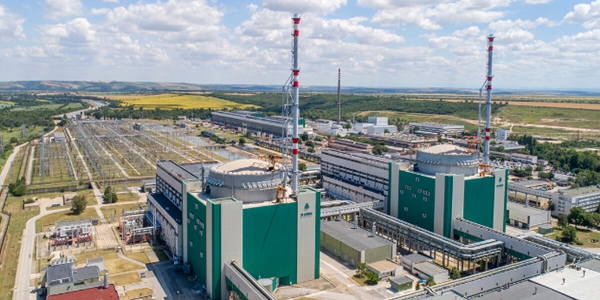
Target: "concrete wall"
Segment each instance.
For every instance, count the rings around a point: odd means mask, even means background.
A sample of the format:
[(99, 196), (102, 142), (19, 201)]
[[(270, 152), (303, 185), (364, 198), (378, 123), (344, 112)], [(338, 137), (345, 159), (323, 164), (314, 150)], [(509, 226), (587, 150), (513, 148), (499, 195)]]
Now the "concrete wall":
[(320, 214), (319, 212), (320, 204), (317, 198), (317, 192), (310, 190), (301, 190), (298, 194), (297, 201), (298, 205), (297, 232), (297, 282), (303, 282), (315, 279), (319, 273), (316, 263), (319, 259), (318, 254), (319, 245), (316, 236), (321, 230), (316, 226), (320, 224)]
[(355, 266), (359, 263), (364, 263), (365, 261), (364, 253), (362, 253), (343, 243), (331, 236), (322, 232), (320, 234), (320, 240), (321, 248), (325, 250), (331, 254), (342, 259)]
[(365, 258), (364, 262), (368, 264), (371, 263), (384, 260), (391, 259), (394, 255), (395, 257), (395, 253), (391, 253), (393, 252), (392, 245), (387, 245), (389, 246), (384, 246), (376, 248), (365, 250)]

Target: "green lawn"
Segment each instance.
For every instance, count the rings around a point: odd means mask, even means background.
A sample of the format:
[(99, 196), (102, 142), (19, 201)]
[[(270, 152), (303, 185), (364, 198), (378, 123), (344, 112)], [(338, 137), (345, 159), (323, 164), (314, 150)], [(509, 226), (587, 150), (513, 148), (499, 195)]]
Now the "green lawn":
[(510, 120), (511, 122), (528, 123), (561, 126), (566, 126), (586, 128), (600, 128), (600, 124), (596, 120), (600, 119), (600, 111), (595, 110), (560, 108), (542, 107), (533, 107), (525, 106), (507, 105), (509, 106), (502, 107), (497, 115), (502, 117), (506, 120)]
[[(600, 241), (600, 232), (596, 231), (589, 230), (581, 228), (577, 228), (577, 234), (578, 240), (584, 244), (580, 245), (574, 245), (582, 248), (600, 248), (600, 243), (593, 243), (589, 240), (596, 240)], [(557, 236), (560, 237), (562, 233), (562, 229), (559, 227), (555, 227), (554, 233), (545, 236), (552, 239), (556, 239)]]
[(70, 103), (63, 107), (64, 104), (59, 103), (57, 104), (46, 104), (34, 106), (26, 107), (21, 107), (21, 106), (13, 108), (12, 111), (29, 110), (37, 110), (44, 109), (55, 110), (62, 107), (62, 109), (67, 109), (73, 111), (81, 109), (83, 109), (83, 107), (81, 103)]
[[(19, 127), (15, 128), (0, 130), (0, 134), (4, 139), (4, 143), (8, 143), (12, 137), (15, 137), (20, 140), (21, 138), (21, 128)], [(44, 128), (45, 127), (36, 126), (32, 126), (34, 127), (28, 127), (26, 130), (26, 137), (35, 136), (39, 136)]]

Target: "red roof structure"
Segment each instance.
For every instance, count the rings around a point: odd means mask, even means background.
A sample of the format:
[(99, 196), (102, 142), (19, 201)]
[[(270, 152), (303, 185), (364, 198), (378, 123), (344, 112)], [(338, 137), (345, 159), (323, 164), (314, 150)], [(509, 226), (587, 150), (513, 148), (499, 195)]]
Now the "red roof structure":
[(101, 287), (97, 287), (76, 291), (48, 296), (46, 300), (79, 300), (83, 299), (88, 300), (118, 300), (119, 298), (118, 294), (115, 288), (114, 284), (110, 284), (107, 290)]

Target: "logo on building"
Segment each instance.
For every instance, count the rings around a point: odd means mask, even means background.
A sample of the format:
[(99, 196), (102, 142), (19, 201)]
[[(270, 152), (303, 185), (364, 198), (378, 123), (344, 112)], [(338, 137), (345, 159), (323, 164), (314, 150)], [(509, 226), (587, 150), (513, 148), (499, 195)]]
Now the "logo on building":
[(304, 207), (305, 211), (306, 210), (310, 208), (309, 203), (306, 203)]

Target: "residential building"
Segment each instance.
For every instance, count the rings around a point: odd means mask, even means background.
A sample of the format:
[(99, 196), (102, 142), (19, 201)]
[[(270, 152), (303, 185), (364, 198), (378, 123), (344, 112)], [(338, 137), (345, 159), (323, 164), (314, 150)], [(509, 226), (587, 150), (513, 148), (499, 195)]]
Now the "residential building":
[(556, 204), (555, 211), (557, 215), (568, 215), (572, 207), (580, 207), (589, 212), (594, 212), (600, 204), (600, 186), (588, 186), (584, 187), (565, 190), (559, 190), (556, 198), (554, 199)]
[(507, 140), (510, 134), (510, 130), (500, 128), (496, 130), (496, 139), (501, 140)]

